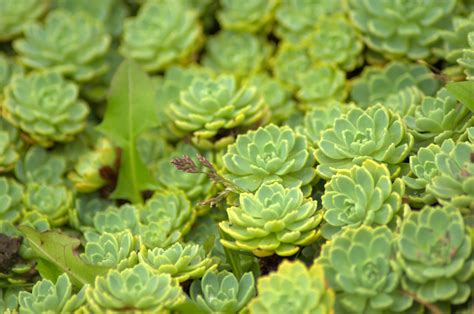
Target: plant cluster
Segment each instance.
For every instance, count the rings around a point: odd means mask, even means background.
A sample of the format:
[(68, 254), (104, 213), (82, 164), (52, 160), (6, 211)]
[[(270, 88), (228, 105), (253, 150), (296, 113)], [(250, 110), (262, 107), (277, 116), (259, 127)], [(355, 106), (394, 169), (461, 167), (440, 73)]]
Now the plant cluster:
[(474, 5), (468, 0), (12, 0), (0, 0), (0, 313), (195, 313), (308, 313), (331, 314), (360, 313), (404, 313), (463, 314), (472, 313), (474, 287)]

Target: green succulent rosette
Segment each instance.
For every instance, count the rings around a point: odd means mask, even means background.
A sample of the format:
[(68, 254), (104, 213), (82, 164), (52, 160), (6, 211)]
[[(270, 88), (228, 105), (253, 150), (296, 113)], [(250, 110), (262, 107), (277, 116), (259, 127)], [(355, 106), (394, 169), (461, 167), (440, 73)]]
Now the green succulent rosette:
[(312, 33), (307, 36), (305, 45), (308, 47), (309, 54), (313, 60), (326, 64), (336, 65), (340, 68), (346, 71), (351, 71), (362, 64), (363, 60), (362, 50), (364, 46), (356, 30), (342, 13), (325, 16), (318, 19), (315, 29)]
[(364, 110), (357, 108), (352, 109), (344, 116), (335, 120), (333, 127), (323, 131), (315, 155), (318, 161), (317, 172), (322, 178), (329, 179), (340, 169), (349, 169), (354, 165), (360, 165), (363, 161), (370, 159), (387, 164), (392, 175), (397, 175), (400, 171), (400, 165), (410, 152), (414, 142), (413, 136), (408, 131), (405, 123), (399, 115), (395, 115), (391, 111), (380, 105), (376, 105)]
[(197, 215), (189, 200), (186, 196), (184, 192), (178, 190), (174, 191), (170, 190), (168, 191), (156, 192), (139, 211), (139, 215), (140, 223), (138, 232), (141, 236), (144, 244), (147, 248), (154, 248), (156, 247), (165, 248), (178, 241), (189, 231), (195, 220)]
[(425, 97), (422, 102), (421, 106), (417, 107), (413, 115), (406, 118), (408, 128), (415, 138), (415, 147), (425, 146), (433, 142), (440, 145), (445, 139), (451, 138), (455, 139), (463, 134), (467, 127), (472, 126), (474, 122), (472, 118), (472, 114), (468, 108), (462, 104), (458, 102), (456, 98), (449, 93), (446, 89), (442, 88), (436, 95), (436, 97)]
[(404, 196), (405, 188), (404, 182), (399, 178), (392, 180), (389, 170), (384, 164), (380, 164), (372, 160), (365, 160), (360, 167), (356, 165), (347, 170), (339, 170), (325, 185), (325, 189), (322, 199), (322, 204), (324, 211), (324, 219), (326, 223), (321, 230), (322, 235), (326, 238), (331, 239), (342, 230), (348, 228), (356, 228), (362, 225), (375, 226), (389, 225), (393, 230), (398, 223), (399, 219), (398, 214), (402, 208), (402, 197)]
[(306, 48), (299, 45), (293, 45), (281, 43), (275, 55), (270, 61), (274, 77), (281, 81), (283, 84), (293, 92), (295, 92), (298, 88), (297, 84), (301, 75), (310, 72), (310, 70), (314, 64)]
[(435, 78), (429, 68), (423, 65), (406, 63), (396, 61), (388, 64), (384, 68), (374, 67), (366, 67), (360, 77), (354, 81), (352, 85), (351, 96), (352, 100), (360, 106), (364, 108), (379, 102), (384, 104), (391, 95), (396, 94), (408, 87), (416, 87), (426, 95), (431, 96), (437, 92), (440, 86), (440, 82)]
[(321, 138), (321, 133), (326, 130), (332, 127), (334, 123), (337, 118), (341, 118), (346, 112), (355, 107), (351, 104), (347, 105), (336, 101), (331, 101), (327, 106), (321, 107), (317, 107), (305, 113), (302, 125), (296, 128), (299, 133), (305, 135), (310, 145), (316, 148)]
[(243, 2), (236, 0), (220, 0), (221, 8), (217, 13), (217, 18), (222, 28), (237, 31), (253, 33), (263, 30), (273, 21), (275, 9), (280, 2), (277, 0), (259, 0)]
[(245, 273), (240, 279), (236, 278), (234, 274), (224, 270), (217, 273), (214, 271), (210, 270), (206, 272), (201, 280), (196, 280), (191, 284), (190, 294), (191, 298), (196, 302), (199, 307), (207, 313), (237, 313), (254, 297), (256, 293), (254, 275), (250, 272)]
[(383, 101), (383, 105), (394, 113), (399, 114), (406, 121), (411, 118), (406, 118), (414, 115), (418, 107), (420, 107), (425, 97), (424, 93), (416, 86), (411, 86), (403, 89), (395, 93), (390, 95)]
[(160, 248), (155, 248), (138, 254), (138, 259), (140, 263), (150, 266), (156, 273), (161, 274), (163, 273), (170, 274), (172, 278), (176, 278), (180, 283), (192, 279), (201, 278), (206, 271), (215, 269), (217, 266), (212, 259), (208, 257), (204, 249), (201, 245), (191, 243), (187, 244), (176, 243), (166, 249)]
[(349, 14), (353, 23), (362, 33), (364, 41), (369, 48), (381, 54), (388, 59), (407, 58), (414, 60), (421, 59), (426, 59), (432, 56), (432, 49), (439, 41), (442, 31), (451, 27), (451, 16), (456, 4), (456, 0), (439, 1), (435, 0), (398, 1), (386, 0), (372, 2), (357, 0), (348, 0)]
[(0, 179), (0, 221), (7, 221), (11, 223), (15, 223), (19, 219), (21, 214), (23, 211), (23, 205), (22, 200), (24, 189), (22, 185), (18, 183), (15, 179), (1, 176)]
[(111, 206), (106, 209), (102, 211), (97, 212), (94, 216), (93, 220), (93, 224), (94, 230), (100, 233), (119, 233), (127, 229), (131, 231), (135, 234), (139, 227), (139, 216), (138, 209), (134, 206), (129, 204), (125, 204), (119, 207)]
[(427, 192), (432, 194), (441, 204), (451, 204), (461, 210), (468, 212), (474, 210), (474, 163), (473, 159), (474, 153), (474, 144), (467, 142), (462, 142), (455, 144), (450, 138), (442, 144), (442, 151), (435, 155), (435, 159), (436, 167), (440, 173), (436, 176), (426, 185)]
[(97, 277), (95, 283), (94, 287), (89, 287), (86, 291), (87, 304), (93, 313), (112, 313), (117, 312), (122, 313), (126, 312), (131, 313), (167, 313), (170, 308), (183, 302), (185, 298), (177, 280), (172, 278), (169, 274), (156, 274), (148, 267), (142, 264), (121, 271), (113, 270), (109, 271), (105, 277)]
[(402, 271), (395, 261), (396, 252), (394, 245), (396, 237), (387, 227), (375, 227), (362, 226), (358, 228), (347, 228), (333, 240), (323, 245), (321, 255), (314, 261), (322, 267), (329, 285), (334, 291), (336, 296), (335, 309), (336, 313), (408, 313), (413, 301), (410, 297), (400, 292), (400, 283)]
[(53, 0), (53, 5), (55, 9), (59, 9), (74, 13), (79, 11), (83, 11), (99, 21), (104, 25), (105, 29), (115, 37), (119, 36), (121, 34), (123, 27), (123, 21), (129, 12), (128, 8), (122, 0), (103, 0), (99, 1), (79, 0), (69, 1), (71, 0)]
[(468, 300), (471, 294), (472, 287), (469, 281), (474, 276), (474, 261), (472, 251), (472, 239), (468, 234), (459, 210), (453, 207), (427, 207), (419, 211), (412, 211), (401, 224), (400, 235), (397, 240), (397, 261), (403, 271), (402, 287), (426, 302), (449, 302), (453, 304), (460, 304)]
[(89, 108), (86, 103), (78, 98), (79, 89), (77, 85), (72, 82), (66, 81), (57, 72), (49, 71), (33, 73), (26, 76), (14, 78), (11, 83), (5, 90), (5, 99), (2, 106), (4, 118), (9, 122), (26, 134), (35, 142), (44, 147), (50, 147), (56, 142), (67, 142), (72, 141), (77, 134), (84, 130), (86, 126), (86, 119), (89, 113)]
[(215, 35), (210, 37), (205, 48), (205, 53), (202, 58), (202, 64), (217, 73), (221, 73), (232, 74), (239, 78), (260, 72), (265, 68), (266, 62), (270, 54), (272, 49), (269, 43), (264, 40), (264, 38), (249, 33), (224, 30)]
[(252, 300), (248, 306), (249, 313), (253, 314), (262, 313), (272, 313), (276, 314), (295, 313), (316, 313), (327, 314), (334, 313), (334, 291), (327, 286), (323, 269), (320, 265), (314, 264), (308, 269), (302, 262), (298, 261), (290, 262), (285, 259), (279, 266), (277, 271), (263, 277), (259, 278), (257, 286), (258, 296)]
[[(194, 146), (184, 143), (179, 143), (173, 152), (157, 162), (157, 166), (156, 177), (158, 181), (163, 188), (177, 189), (183, 191), (186, 195), (193, 203), (204, 200), (211, 192), (213, 184), (205, 173), (188, 173), (179, 170), (171, 164), (171, 159), (186, 156), (194, 157), (200, 153)], [(205, 157), (212, 162), (213, 158), (211, 153), (204, 153)]]
[(100, 138), (92, 150), (87, 152), (80, 157), (74, 167), (73, 171), (69, 173), (68, 177), (73, 183), (75, 188), (78, 192), (85, 193), (93, 192), (101, 188), (107, 184), (107, 178), (102, 175), (103, 170), (114, 171), (116, 167), (117, 155), (117, 150), (107, 138)]
[(85, 292), (88, 286), (86, 285), (76, 294), (73, 293), (73, 288), (68, 275), (64, 273), (58, 277), (56, 283), (46, 279), (38, 282), (34, 285), (31, 293), (26, 291), (21, 291), (19, 295), (19, 312), (27, 314), (44, 313), (71, 313), (82, 305), (85, 301)]
[(138, 153), (143, 161), (153, 173), (156, 173), (158, 161), (169, 155), (174, 149), (167, 141), (165, 134), (162, 129), (151, 129), (144, 132), (138, 136), (136, 145)]
[(23, 201), (26, 211), (36, 211), (46, 216), (50, 225), (54, 227), (61, 226), (68, 222), (69, 219), (68, 214), (70, 209), (73, 205), (73, 193), (63, 185), (47, 185), (35, 183), (32, 183), (27, 185)]
[[(411, 171), (410, 176), (403, 176), (403, 181), (405, 182), (411, 206), (416, 207), (421, 207), (435, 203), (437, 201), (432, 194), (426, 191), (427, 185), (440, 173), (436, 165), (436, 155), (441, 152), (442, 148), (435, 144), (430, 144), (429, 146), (420, 148), (415, 155), (410, 156), (409, 162)], [(449, 149), (451, 148), (445, 143), (444, 148)]]
[(468, 34), (468, 47), (466, 47), (463, 51), (462, 57), (457, 60), (457, 61), (464, 70), (465, 75), (467, 80), (474, 80), (474, 32), (472, 32)]
[(112, 201), (108, 199), (101, 198), (99, 193), (76, 194), (74, 202), (74, 206), (70, 209), (69, 214), (69, 225), (75, 229), (79, 230), (83, 227), (93, 227), (95, 214), (108, 208), (112, 205)]
[(279, 38), (292, 43), (300, 42), (302, 39), (313, 31), (317, 22), (325, 16), (338, 12), (342, 12), (343, 8), (342, 1), (338, 0), (305, 1), (298, 0), (286, 0), (281, 2), (276, 11), (276, 18), (277, 24), (275, 29), (275, 33)]
[(3, 173), (8, 172), (15, 168), (16, 163), (19, 159), (23, 142), (20, 137), (20, 132), (13, 126), (4, 119), (0, 117), (0, 174)]
[(106, 33), (101, 23), (84, 12), (76, 12), (72, 13), (60, 10), (53, 10), (47, 17), (44, 24), (35, 23), (25, 28), (25, 37), (15, 41), (13, 45), (19, 56), (19, 61), (29, 68), (54, 70), (79, 82), (85, 82), (90, 81), (104, 74), (109, 66), (103, 61), (112, 41), (110, 35)]
[(126, 19), (124, 25), (124, 30), (121, 45), (119, 49), (120, 53), (125, 56), (133, 59), (142, 66), (142, 68), (148, 72), (156, 72), (165, 70), (169, 67), (176, 64), (181, 64), (190, 61), (201, 46), (202, 42), (202, 27), (199, 22), (197, 12), (187, 7), (183, 1), (163, 0), (165, 1), (148, 1), (140, 7), (137, 15)]
[(19, 36), (23, 33), (25, 27), (37, 21), (46, 11), (48, 9), (50, 0), (26, 0), (18, 2), (7, 0), (0, 0), (0, 42), (7, 42)]
[(303, 110), (308, 110), (314, 107), (322, 106), (326, 106), (333, 101), (344, 101), (347, 96), (345, 73), (335, 66), (324, 64), (315, 64), (308, 70), (300, 75), (296, 84), (297, 85), (296, 98), (300, 101), (299, 108)]
[(21, 290), (23, 289), (16, 287), (10, 287), (8, 288), (0, 289), (0, 311), (3, 313), (8, 314), (15, 313), (18, 309), (19, 304), (18, 303), (18, 296)]
[(24, 68), (20, 65), (15, 62), (3, 53), (0, 53), (0, 102), (3, 97), (3, 90), (15, 76), (19, 76), (24, 75)]
[(129, 229), (118, 233), (111, 233), (105, 232), (101, 234), (98, 234), (94, 232), (87, 232), (84, 234), (86, 242), (84, 247), (84, 251), (81, 255), (82, 260), (89, 264), (109, 268), (115, 268), (120, 269), (128, 267), (132, 264), (135, 264), (137, 260), (136, 255), (136, 251), (139, 249), (140, 243)]
[(250, 131), (245, 134), (238, 136), (236, 142), (228, 147), (227, 151), (222, 158), (224, 176), (230, 181), (239, 187), (250, 192), (255, 192), (263, 183), (278, 182), (285, 187), (292, 188), (301, 188), (306, 196), (311, 192), (311, 183), (315, 176), (314, 166), (314, 159), (312, 151), (308, 145), (305, 137), (296, 133), (290, 128), (286, 126), (279, 127), (271, 124), (253, 131)]
[(171, 105), (168, 112), (168, 116), (173, 119), (172, 129), (174, 133), (183, 136), (191, 134), (193, 144), (202, 149), (219, 149), (225, 147), (234, 140), (232, 134), (219, 137), (217, 133), (242, 127), (247, 128), (263, 119), (268, 112), (268, 108), (263, 99), (254, 87), (249, 87), (245, 85), (239, 87), (237, 81), (233, 76), (221, 75), (214, 79), (199, 79), (193, 80), (190, 86), (185, 90), (181, 91), (179, 101)]
[(241, 193), (239, 197), (239, 205), (227, 208), (228, 220), (218, 223), (223, 232), (230, 236), (231, 240), (221, 239), (221, 243), (226, 247), (235, 250), (250, 251), (257, 256), (262, 257), (276, 254), (282, 256), (291, 256), (298, 252), (301, 246), (308, 245), (316, 240), (319, 235), (317, 228), (322, 219), (322, 214), (317, 209), (317, 201), (304, 198), (303, 194), (299, 188), (286, 188), (278, 183), (263, 184), (255, 193)]
[(49, 154), (47, 150), (39, 146), (31, 146), (17, 163), (15, 169), (15, 175), (19, 181), (25, 184), (31, 183), (48, 184), (60, 184), (64, 183), (63, 176), (66, 170), (66, 163), (65, 159), (57, 155)]

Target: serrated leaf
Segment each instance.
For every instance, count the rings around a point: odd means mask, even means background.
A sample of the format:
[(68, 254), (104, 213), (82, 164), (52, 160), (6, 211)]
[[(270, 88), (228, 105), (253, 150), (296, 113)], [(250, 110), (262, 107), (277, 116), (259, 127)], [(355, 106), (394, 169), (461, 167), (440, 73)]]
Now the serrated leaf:
[(96, 277), (105, 275), (109, 269), (107, 268), (86, 264), (79, 256), (76, 251), (80, 244), (79, 239), (72, 238), (65, 234), (51, 231), (40, 233), (29, 227), (20, 225), (19, 229), (28, 241), (30, 246), (37, 256), (40, 270), (42, 275), (51, 280), (55, 281), (60, 274), (67, 273), (73, 285), (79, 288), (86, 284), (93, 285)]
[(461, 82), (452, 82), (447, 84), (446, 87), (449, 92), (460, 102), (468, 108), (474, 113), (474, 81), (463, 81)]
[(136, 139), (143, 131), (159, 125), (158, 107), (155, 102), (155, 93), (152, 82), (146, 73), (132, 60), (125, 60), (119, 67), (112, 80), (108, 103), (104, 118), (98, 129), (114, 141), (122, 150), (122, 157), (117, 186), (111, 197), (128, 199), (134, 203), (142, 203), (141, 191), (155, 187), (156, 183), (137, 151), (136, 146)]

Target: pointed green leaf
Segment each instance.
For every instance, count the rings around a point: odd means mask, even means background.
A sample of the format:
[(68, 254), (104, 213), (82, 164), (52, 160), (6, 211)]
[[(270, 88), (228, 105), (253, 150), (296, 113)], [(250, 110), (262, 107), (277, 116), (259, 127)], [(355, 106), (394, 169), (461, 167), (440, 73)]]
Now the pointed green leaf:
[(469, 109), (474, 112), (474, 81), (463, 81), (461, 82), (452, 82), (447, 84), (446, 87), (451, 94), (459, 101)]

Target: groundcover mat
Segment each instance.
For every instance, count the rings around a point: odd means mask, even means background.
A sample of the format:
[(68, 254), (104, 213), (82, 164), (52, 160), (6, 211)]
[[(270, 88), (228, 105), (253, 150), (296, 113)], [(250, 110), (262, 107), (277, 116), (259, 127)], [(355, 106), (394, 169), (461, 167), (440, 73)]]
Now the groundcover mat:
[(0, 313), (143, 313), (372, 314), (393, 313), (474, 314), (474, 2), (470, 0), (0, 0)]

